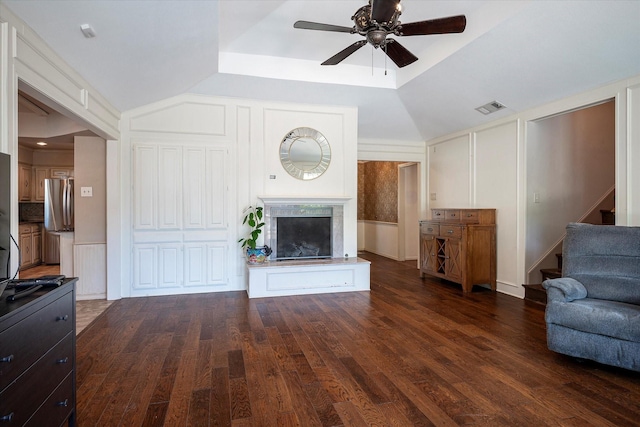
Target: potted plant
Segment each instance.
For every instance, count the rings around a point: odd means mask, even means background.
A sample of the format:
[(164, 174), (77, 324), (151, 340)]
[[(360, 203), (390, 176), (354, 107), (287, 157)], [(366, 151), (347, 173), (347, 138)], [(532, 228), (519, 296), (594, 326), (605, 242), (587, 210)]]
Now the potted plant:
[(249, 206), (244, 212), (243, 225), (247, 224), (251, 229), (248, 237), (239, 239), (238, 242), (241, 243), (241, 247), (246, 249), (247, 262), (251, 264), (259, 263), (263, 263), (272, 251), (267, 245), (257, 247), (257, 242), (258, 238), (262, 232), (262, 228), (266, 224), (262, 221), (263, 215), (263, 207), (259, 207)]

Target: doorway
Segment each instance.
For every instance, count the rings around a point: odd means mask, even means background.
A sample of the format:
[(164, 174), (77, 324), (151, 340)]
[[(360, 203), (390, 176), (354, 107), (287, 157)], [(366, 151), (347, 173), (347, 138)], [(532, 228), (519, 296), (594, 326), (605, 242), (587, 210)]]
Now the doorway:
[[(56, 102), (20, 80), (18, 90), (18, 159), (20, 176), (19, 207), (19, 222), (22, 262), (20, 268), (20, 277), (31, 277), (38, 274), (59, 274), (80, 277), (77, 287), (77, 299), (102, 299), (106, 297), (106, 141), (91, 130), (79, 119), (59, 106)], [(46, 180), (68, 178), (75, 182), (74, 195), (74, 231), (60, 232), (44, 229), (45, 198), (44, 189)], [(31, 234), (23, 239), (22, 232), (28, 228)]]
[(358, 250), (370, 252), (393, 259), (401, 261), (418, 259), (418, 225), (420, 204), (419, 191), (420, 172), (418, 163), (414, 162), (390, 161), (359, 161), (358, 166)]

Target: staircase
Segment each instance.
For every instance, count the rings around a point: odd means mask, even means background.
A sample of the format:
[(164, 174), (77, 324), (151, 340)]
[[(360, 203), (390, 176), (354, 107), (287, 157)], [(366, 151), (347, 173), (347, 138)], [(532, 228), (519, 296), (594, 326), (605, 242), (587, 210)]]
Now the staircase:
[[(525, 289), (525, 299), (535, 303), (546, 305), (546, 290), (542, 286), (542, 284), (532, 284), (530, 285), (522, 285)], [(556, 254), (558, 264), (556, 268), (539, 269), (541, 274), (543, 282), (548, 279), (552, 279), (562, 277), (562, 253)]]
[[(525, 300), (541, 304), (546, 305), (546, 291), (542, 286), (542, 284), (531, 284), (522, 286), (525, 288)], [(556, 253), (557, 263), (557, 268), (551, 268), (539, 269), (542, 276), (542, 282), (548, 279), (552, 279), (562, 277), (562, 253)], [(602, 218), (602, 225), (615, 225), (615, 212), (611, 210), (600, 210)]]

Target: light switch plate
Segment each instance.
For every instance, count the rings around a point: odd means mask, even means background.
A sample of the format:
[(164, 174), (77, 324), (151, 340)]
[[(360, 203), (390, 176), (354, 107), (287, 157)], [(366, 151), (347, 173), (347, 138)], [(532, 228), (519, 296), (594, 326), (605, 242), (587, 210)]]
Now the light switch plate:
[(92, 187), (81, 187), (81, 197), (92, 197)]

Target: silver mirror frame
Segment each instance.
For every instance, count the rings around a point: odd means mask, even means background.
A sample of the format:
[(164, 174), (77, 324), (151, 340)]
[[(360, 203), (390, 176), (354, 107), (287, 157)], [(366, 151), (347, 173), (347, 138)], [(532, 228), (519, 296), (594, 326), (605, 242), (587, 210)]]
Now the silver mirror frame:
[[(287, 133), (281, 142), (279, 153), (281, 163), (283, 167), (292, 177), (302, 180), (312, 180), (318, 178), (328, 169), (331, 159), (331, 151), (329, 143), (322, 133), (312, 128), (306, 127), (298, 127)], [(312, 159), (309, 166), (303, 167), (296, 159), (296, 151), (295, 147), (296, 143), (307, 142), (310, 140), (314, 141), (319, 146), (318, 155)]]

